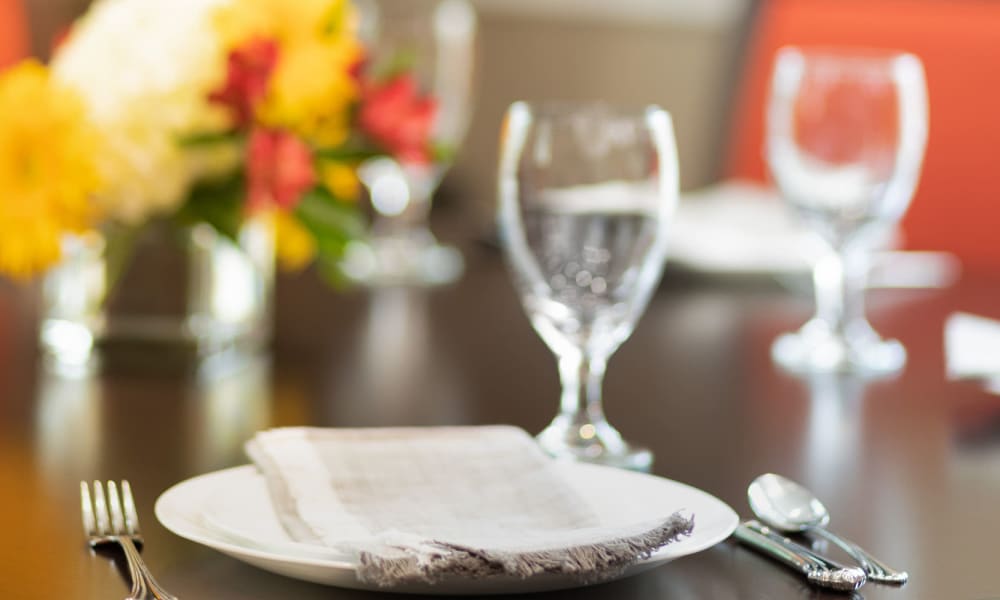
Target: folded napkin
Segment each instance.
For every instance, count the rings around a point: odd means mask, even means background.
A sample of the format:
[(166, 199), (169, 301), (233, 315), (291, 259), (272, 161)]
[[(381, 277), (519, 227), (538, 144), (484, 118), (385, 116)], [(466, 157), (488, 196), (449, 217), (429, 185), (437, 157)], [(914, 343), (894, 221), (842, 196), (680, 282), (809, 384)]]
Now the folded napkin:
[(446, 576), (479, 577), (511, 575), (523, 578), (540, 573), (570, 574), (587, 583), (610, 578), (662, 546), (692, 532), (694, 519), (664, 506), (664, 517), (651, 523), (602, 522), (568, 483), (562, 480), (553, 460), (542, 453), (528, 433), (511, 426), (471, 427), (360, 429), (285, 428), (258, 433), (247, 445), (247, 452), (266, 480), (279, 519), (293, 540), (335, 549), (356, 559), (360, 580), (385, 586), (416, 581), (435, 582)]
[(956, 312), (947, 318), (944, 331), (945, 345), (946, 370), (949, 378), (994, 378), (1000, 375), (1000, 322), (990, 319), (966, 313)]

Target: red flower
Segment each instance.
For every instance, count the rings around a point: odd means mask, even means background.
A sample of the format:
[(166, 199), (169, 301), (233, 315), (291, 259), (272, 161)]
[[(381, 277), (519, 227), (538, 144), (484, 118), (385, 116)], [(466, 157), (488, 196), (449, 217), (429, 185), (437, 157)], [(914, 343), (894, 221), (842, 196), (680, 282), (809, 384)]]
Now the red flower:
[(429, 139), (431, 130), (438, 108), (437, 100), (429, 96), (420, 97), (415, 79), (411, 74), (402, 74), (382, 83), (369, 83), (364, 91), (359, 114), (359, 125), (368, 135), (392, 153), (398, 159), (404, 162), (423, 164), (430, 162)]
[(268, 82), (276, 64), (278, 56), (278, 46), (274, 40), (265, 38), (253, 38), (240, 47), (231, 51), (228, 57), (226, 81), (221, 88), (210, 94), (209, 99), (230, 109), (238, 125), (244, 125), (252, 121), (257, 106), (266, 96)]
[(248, 140), (247, 181), (248, 196), (247, 200), (249, 209), (253, 210), (274, 205), (287, 210), (295, 207), (303, 194), (315, 185), (316, 177), (312, 154), (309, 147), (302, 141), (287, 132), (260, 128), (254, 128)]

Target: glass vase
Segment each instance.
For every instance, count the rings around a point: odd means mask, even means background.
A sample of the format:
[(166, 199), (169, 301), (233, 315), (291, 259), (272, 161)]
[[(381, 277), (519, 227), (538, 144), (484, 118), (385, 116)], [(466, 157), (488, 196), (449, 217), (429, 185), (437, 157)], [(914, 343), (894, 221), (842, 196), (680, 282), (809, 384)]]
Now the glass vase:
[(193, 361), (200, 365), (208, 358), (258, 350), (270, 340), (274, 257), (273, 230), (268, 219), (261, 217), (246, 220), (235, 240), (227, 238), (208, 225), (180, 226), (164, 221), (148, 223), (139, 231), (91, 233), (64, 240), (64, 260), (44, 277), (41, 293), (40, 344), (48, 359), (62, 367), (85, 367), (109, 361), (152, 366)]

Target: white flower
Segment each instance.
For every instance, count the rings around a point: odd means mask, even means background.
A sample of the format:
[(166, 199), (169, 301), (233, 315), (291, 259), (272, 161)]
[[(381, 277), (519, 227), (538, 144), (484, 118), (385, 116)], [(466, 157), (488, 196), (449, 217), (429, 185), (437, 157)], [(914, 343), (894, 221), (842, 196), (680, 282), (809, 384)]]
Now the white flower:
[(100, 199), (111, 216), (127, 223), (138, 223), (152, 215), (171, 211), (182, 202), (194, 177), (229, 160), (216, 154), (180, 146), (177, 139), (188, 133), (219, 130), (226, 121), (223, 111), (207, 102), (208, 93), (223, 81), (225, 66), (224, 50), (211, 22), (215, 10), (230, 0), (99, 0), (75, 26), (65, 45), (58, 51), (52, 66), (55, 77), (80, 91), (96, 124), (106, 139), (98, 165), (111, 190)]

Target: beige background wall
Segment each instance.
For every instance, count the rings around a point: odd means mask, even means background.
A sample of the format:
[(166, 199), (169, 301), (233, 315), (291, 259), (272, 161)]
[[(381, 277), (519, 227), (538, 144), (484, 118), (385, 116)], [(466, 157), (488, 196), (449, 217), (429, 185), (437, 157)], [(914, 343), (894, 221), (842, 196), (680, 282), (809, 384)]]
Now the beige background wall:
[(591, 19), (564, 19), (483, 11), (481, 16), (479, 92), (476, 112), (461, 157), (446, 183), (449, 191), (459, 192), (480, 211), (492, 212), (498, 131), (506, 106), (518, 99), (599, 99), (628, 104), (657, 103), (672, 112), (677, 132), (683, 189), (692, 189), (713, 181), (720, 161), (735, 70), (745, 19), (705, 24), (654, 20), (648, 23)]

